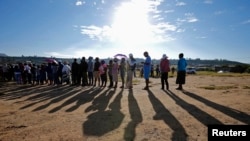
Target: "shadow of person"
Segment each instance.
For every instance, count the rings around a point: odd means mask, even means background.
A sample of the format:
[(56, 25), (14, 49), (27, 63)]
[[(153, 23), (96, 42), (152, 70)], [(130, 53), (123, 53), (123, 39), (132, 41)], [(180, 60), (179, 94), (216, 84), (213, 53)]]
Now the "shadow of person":
[(48, 103), (47, 103), (41, 107), (38, 107), (32, 111), (35, 111), (40, 110), (45, 108), (49, 106), (50, 104), (58, 102), (69, 96), (74, 93), (73, 91), (77, 92), (76, 91), (70, 87), (66, 88), (67, 87), (59, 87), (61, 88), (44, 89), (39, 89), (35, 90), (38, 91), (32, 95), (34, 96), (31, 96), (26, 99), (22, 101), (18, 101), (21, 102), (28, 101), (32, 101), (32, 103), (30, 103), (20, 108), (21, 109), (23, 109), (28, 108), (40, 103), (44, 103), (49, 100), (52, 100)]
[(128, 103), (129, 111), (131, 119), (131, 121), (130, 121), (125, 129), (124, 138), (127, 141), (133, 141), (136, 135), (136, 131), (135, 130), (137, 125), (142, 122), (143, 118), (142, 119), (142, 114), (140, 110), (139, 106), (133, 94), (133, 90), (131, 89), (130, 88), (128, 95)]
[(219, 104), (206, 99), (196, 94), (189, 92), (185, 90), (186, 91), (181, 91), (188, 96), (193, 98), (203, 103), (208, 106), (213, 108), (227, 115), (244, 123), (249, 124), (250, 124), (250, 115), (248, 115), (248, 114), (238, 110), (224, 106)]
[(205, 112), (200, 109), (194, 105), (190, 104), (182, 99), (180, 98), (175, 94), (172, 91), (168, 90), (170, 91), (165, 91), (176, 103), (177, 104), (185, 110), (191, 115), (199, 121), (204, 125), (207, 126), (209, 124), (223, 124), (222, 122)]
[(71, 90), (73, 91), (66, 92), (62, 94), (53, 94), (55, 95), (53, 99), (53, 96), (49, 96), (49, 99), (47, 98), (40, 101), (38, 102), (41, 103), (43, 102), (44, 103), (46, 102), (44, 101), (51, 100), (45, 104), (39, 106), (33, 110), (32, 110), (33, 112), (45, 109), (51, 105), (55, 104), (61, 101), (62, 101), (68, 97), (70, 97), (72, 95), (77, 95), (82, 92), (78, 90)]
[(66, 112), (71, 112), (75, 110), (82, 105), (93, 100), (95, 96), (102, 92), (104, 90), (102, 89), (98, 89), (90, 88), (90, 89), (80, 92), (76, 94), (72, 97), (66, 100), (60, 105), (56, 107), (49, 111), (49, 113), (54, 113), (58, 111), (64, 107), (73, 103), (77, 103), (75, 105), (66, 110)]
[(162, 103), (155, 97), (151, 90), (148, 90), (148, 95), (149, 99), (152, 104), (154, 111), (155, 109), (156, 115), (152, 117), (154, 118), (152, 119), (157, 120), (162, 120), (171, 128), (173, 132), (172, 135), (171, 140), (179, 141), (186, 141), (187, 139), (187, 134), (185, 130), (179, 121), (172, 115), (170, 111), (166, 109)]
[(116, 91), (110, 90), (112, 89), (107, 89), (107, 90), (103, 92), (97, 97), (92, 101), (92, 105), (91, 105), (85, 109), (85, 113), (92, 111), (96, 111), (96, 110), (100, 111), (104, 111), (107, 107), (109, 103), (110, 99), (111, 99), (115, 92)]
[(83, 134), (83, 135), (87, 134), (85, 135), (101, 136), (117, 128), (121, 125), (122, 121), (123, 120), (125, 115), (120, 111), (121, 107), (121, 101), (123, 90), (120, 91), (116, 96), (113, 102), (109, 105), (110, 110), (98, 110), (98, 111), (94, 113), (89, 115), (87, 121), (84, 122), (82, 126)]

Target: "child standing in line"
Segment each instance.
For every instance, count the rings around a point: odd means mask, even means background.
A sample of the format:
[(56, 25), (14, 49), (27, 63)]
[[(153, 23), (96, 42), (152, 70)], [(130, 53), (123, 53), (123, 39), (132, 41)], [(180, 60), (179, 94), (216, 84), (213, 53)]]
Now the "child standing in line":
[(104, 60), (101, 61), (101, 66), (99, 68), (101, 80), (101, 87), (106, 87), (107, 79), (107, 66)]

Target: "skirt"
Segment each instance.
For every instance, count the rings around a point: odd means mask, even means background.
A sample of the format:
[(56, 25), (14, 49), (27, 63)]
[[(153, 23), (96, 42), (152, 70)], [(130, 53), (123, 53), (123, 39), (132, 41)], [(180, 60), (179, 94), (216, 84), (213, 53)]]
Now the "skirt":
[(186, 71), (178, 71), (177, 73), (176, 84), (185, 84)]

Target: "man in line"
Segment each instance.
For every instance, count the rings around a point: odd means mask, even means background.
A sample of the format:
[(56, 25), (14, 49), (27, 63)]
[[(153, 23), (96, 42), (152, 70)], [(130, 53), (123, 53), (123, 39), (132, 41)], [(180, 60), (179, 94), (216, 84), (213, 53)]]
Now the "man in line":
[(143, 90), (148, 90), (149, 88), (149, 78), (151, 70), (151, 58), (146, 50), (144, 53), (145, 58), (146, 57), (143, 68), (144, 73), (144, 77), (146, 85)]
[(132, 85), (134, 73), (136, 68), (136, 61), (133, 56), (134, 55), (130, 53), (129, 55), (129, 59), (127, 63), (128, 65), (127, 72), (126, 87), (126, 88), (131, 89), (134, 87)]

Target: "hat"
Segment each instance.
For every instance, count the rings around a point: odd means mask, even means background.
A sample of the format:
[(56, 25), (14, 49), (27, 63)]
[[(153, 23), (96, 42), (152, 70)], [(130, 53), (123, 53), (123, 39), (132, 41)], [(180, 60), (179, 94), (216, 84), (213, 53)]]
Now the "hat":
[(117, 62), (118, 60), (118, 58), (114, 58), (114, 62)]
[(165, 54), (163, 54), (162, 58), (164, 59), (169, 57)]

